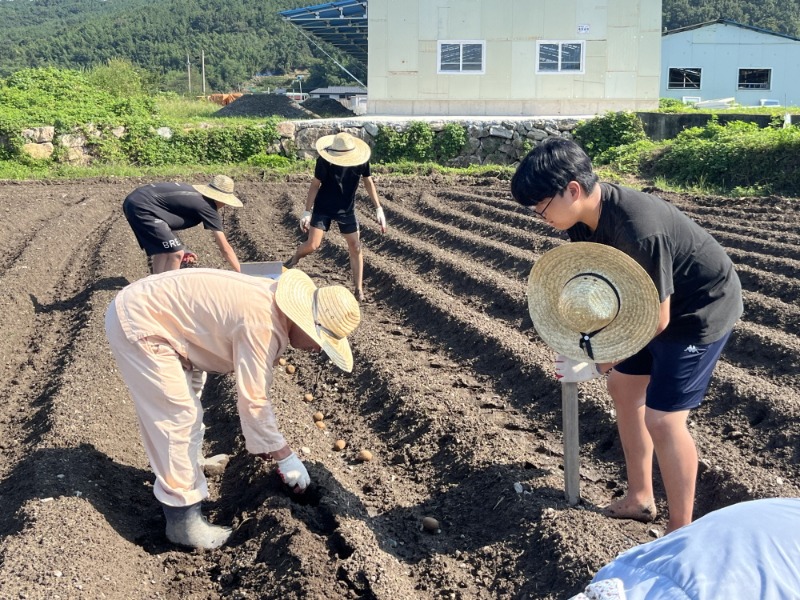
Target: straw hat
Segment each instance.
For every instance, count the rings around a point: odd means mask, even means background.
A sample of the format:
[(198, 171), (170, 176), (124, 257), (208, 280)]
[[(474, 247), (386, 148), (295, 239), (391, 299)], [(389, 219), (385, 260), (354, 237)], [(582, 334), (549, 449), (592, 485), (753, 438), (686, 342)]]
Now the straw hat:
[(233, 207), (243, 207), (242, 203), (234, 194), (234, 183), (232, 179), (224, 175), (215, 175), (212, 179), (209, 185), (194, 185), (193, 188), (205, 197)]
[(589, 360), (599, 363), (614, 362), (627, 358), (642, 349), (654, 337), (658, 325), (660, 304), (658, 293), (649, 275), (635, 260), (614, 247), (588, 242), (572, 242), (546, 252), (535, 264), (530, 273), (528, 284), (528, 306), (535, 329), (543, 341), (557, 352), (575, 360)]
[(363, 164), (369, 160), (371, 153), (371, 148), (366, 142), (345, 132), (341, 132), (334, 135), (323, 136), (317, 140), (315, 145), (318, 153), (330, 163), (341, 166), (355, 166)]
[(276, 301), (281, 311), (317, 343), (328, 356), (334, 364), (346, 372), (352, 372), (353, 362), (351, 350), (346, 336), (352, 333), (358, 326), (361, 318), (359, 305), (352, 293), (344, 287), (340, 285), (317, 288), (308, 275), (298, 269), (291, 269), (282, 273), (278, 281), (276, 293)]

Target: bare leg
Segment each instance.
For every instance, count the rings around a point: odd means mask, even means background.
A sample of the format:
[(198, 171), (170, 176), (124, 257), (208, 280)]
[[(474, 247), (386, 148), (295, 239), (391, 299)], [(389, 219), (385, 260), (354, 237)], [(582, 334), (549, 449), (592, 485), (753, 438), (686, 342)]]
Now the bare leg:
[(608, 390), (613, 399), (617, 415), (617, 425), (625, 457), (628, 485), (627, 496), (607, 506), (605, 513), (613, 518), (629, 518), (647, 522), (652, 521), (656, 515), (652, 479), (653, 451), (653, 441), (645, 424), (645, 401), (646, 389), (650, 379), (649, 375), (628, 375), (613, 370), (608, 379)]
[(168, 271), (179, 269), (184, 252), (180, 250), (181, 251), (156, 254), (152, 256), (152, 266), (153, 274), (156, 274)]
[(359, 301), (364, 301), (364, 296), (362, 284), (363, 276), (363, 257), (360, 239), (360, 235), (358, 231), (348, 234), (342, 234), (347, 242), (354, 288), (356, 292), (356, 296)]
[(668, 533), (690, 523), (692, 519), (698, 463), (698, 456), (694, 441), (687, 427), (688, 410), (673, 412), (664, 412), (646, 408), (645, 422), (654, 444), (655, 451), (666, 492), (669, 511), (669, 518), (666, 531)]
[(309, 229), (307, 240), (298, 246), (295, 253), (292, 258), (284, 263), (284, 266), (288, 268), (292, 268), (296, 266), (302, 258), (314, 252), (319, 248), (325, 232), (321, 229), (311, 226)]

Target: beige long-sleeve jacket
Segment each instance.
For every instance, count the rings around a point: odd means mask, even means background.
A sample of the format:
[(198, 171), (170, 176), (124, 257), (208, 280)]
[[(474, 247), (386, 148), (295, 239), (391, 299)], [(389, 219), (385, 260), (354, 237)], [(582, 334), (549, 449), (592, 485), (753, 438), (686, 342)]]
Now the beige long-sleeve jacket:
[(127, 338), (133, 342), (152, 336), (164, 339), (180, 355), (185, 367), (216, 373), (235, 373), (238, 399), (237, 406), (248, 451), (255, 454), (273, 452), (287, 445), (279, 429), (268, 395), (272, 383), (274, 366), (288, 344), (288, 334), (291, 322), (278, 308), (275, 299), (276, 281), (215, 269), (185, 269), (147, 277), (125, 287), (116, 298), (117, 315)]

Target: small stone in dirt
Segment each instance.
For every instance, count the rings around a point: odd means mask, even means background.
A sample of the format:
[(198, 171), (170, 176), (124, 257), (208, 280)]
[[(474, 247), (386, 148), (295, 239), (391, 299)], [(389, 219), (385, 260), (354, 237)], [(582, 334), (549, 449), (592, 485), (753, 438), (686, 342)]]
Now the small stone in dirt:
[(318, 429), (322, 430), (326, 429), (326, 424), (322, 421), (317, 421), (316, 420), (315, 425)]
[(315, 422), (319, 422), (324, 420), (324, 414), (321, 412), (317, 412), (313, 414), (313, 419)]
[(368, 450), (363, 450), (359, 451), (356, 458), (360, 461), (362, 462), (366, 462), (371, 461), (373, 457), (372, 453)]
[(655, 528), (652, 528), (648, 530), (648, 534), (652, 537), (657, 539), (661, 537), (663, 533), (659, 530)]
[(440, 531), (440, 526), (438, 520), (429, 516), (422, 519), (422, 528), (428, 532), (437, 533)]
[(293, 365), (287, 365), (285, 369), (287, 374), (294, 374), (296, 369), (297, 368)]
[(305, 455), (310, 455), (311, 453), (311, 449), (308, 447), (301, 447), (301, 452)]
[(311, 402), (315, 399), (314, 398), (313, 394), (309, 393), (306, 393), (304, 396), (304, 401), (307, 402)]
[(335, 441), (333, 448), (336, 451), (341, 451), (345, 449), (346, 445), (346, 444), (345, 440), (340, 439)]
[(280, 366), (285, 366), (287, 362), (285, 358), (281, 357), (282, 358), (279, 358), (278, 362)]

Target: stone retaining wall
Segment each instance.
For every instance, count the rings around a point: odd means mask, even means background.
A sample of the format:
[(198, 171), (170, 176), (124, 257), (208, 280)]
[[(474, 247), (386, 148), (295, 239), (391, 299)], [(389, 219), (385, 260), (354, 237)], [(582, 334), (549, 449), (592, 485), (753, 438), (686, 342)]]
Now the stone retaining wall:
[[(279, 142), (271, 150), (276, 153), (301, 159), (317, 158), (314, 143), (321, 136), (347, 131), (372, 145), (380, 124), (402, 131), (415, 121), (426, 121), (435, 133), (442, 132), (447, 122), (457, 122), (466, 128), (468, 137), (466, 145), (460, 156), (450, 161), (455, 167), (473, 164), (512, 164), (518, 162), (533, 145), (551, 136), (571, 137), (571, 130), (579, 123), (577, 118), (543, 119), (504, 118), (495, 120), (449, 119), (382, 120), (356, 118), (346, 119), (302, 120), (278, 123)], [(104, 136), (124, 137), (125, 130), (122, 126), (102, 131), (91, 125), (73, 133), (56, 135), (54, 126), (25, 129), (21, 134), (25, 141), (21, 151), (36, 159), (50, 159), (55, 154), (60, 161), (75, 164), (90, 164), (93, 159), (88, 141), (100, 139)], [(155, 134), (168, 139), (172, 137), (172, 129), (165, 127), (154, 130)]]

